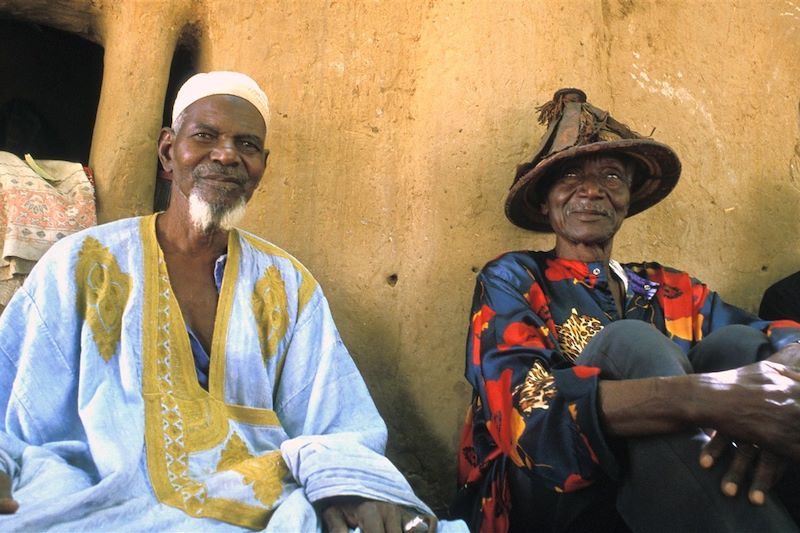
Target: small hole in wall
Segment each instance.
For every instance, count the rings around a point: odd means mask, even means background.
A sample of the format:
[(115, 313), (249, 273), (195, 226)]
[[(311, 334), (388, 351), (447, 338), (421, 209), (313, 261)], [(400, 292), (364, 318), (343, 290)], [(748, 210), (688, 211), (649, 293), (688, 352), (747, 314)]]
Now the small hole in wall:
[(398, 280), (398, 275), (396, 274), (390, 274), (386, 279), (387, 284), (393, 287), (397, 284)]

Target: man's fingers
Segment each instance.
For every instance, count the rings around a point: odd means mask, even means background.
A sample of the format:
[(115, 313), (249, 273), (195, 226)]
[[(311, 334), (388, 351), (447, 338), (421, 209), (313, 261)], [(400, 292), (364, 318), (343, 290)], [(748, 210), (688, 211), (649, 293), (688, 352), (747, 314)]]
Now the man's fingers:
[(19, 506), (18, 502), (10, 498), (0, 498), (0, 514), (14, 514), (18, 510)]
[[(384, 510), (381, 502), (369, 501), (357, 506), (358, 524), (364, 533), (386, 533), (382, 511)], [(396, 520), (399, 522), (399, 515)]]
[(435, 533), (437, 526), (437, 521), (435, 517), (419, 513), (412, 510), (408, 510), (403, 513), (402, 528), (403, 533)]
[(10, 477), (5, 472), (0, 472), (0, 514), (13, 514), (18, 510), (19, 506), (18, 502), (15, 501), (12, 496), (11, 481)]
[(781, 478), (786, 467), (786, 460), (770, 452), (762, 451), (759, 456), (755, 469), (752, 482), (749, 490), (748, 497), (751, 503), (755, 505), (763, 505), (766, 494)]
[(381, 502), (379, 506), (382, 517), (384, 529), (386, 533), (400, 533), (403, 531), (404, 517), (404, 512), (399, 506)]
[(711, 468), (727, 450), (731, 445), (730, 439), (725, 436), (715, 432), (709, 441), (703, 446), (700, 457), (700, 463), (703, 468)]
[(350, 528), (349, 528), (342, 510), (337, 505), (330, 505), (322, 512), (322, 516), (325, 528), (329, 533), (348, 533)]
[[(786, 464), (784, 459), (769, 452), (760, 450), (757, 446), (749, 444), (740, 444), (734, 448), (734, 455), (727, 471), (722, 478), (721, 489), (724, 494), (731, 497), (736, 496), (751, 471), (753, 475), (748, 494), (749, 501), (755, 505), (762, 505), (765, 500), (766, 494), (778, 481), (783, 473)], [(702, 449), (699, 463), (705, 468), (709, 468), (718, 462), (722, 456), (731, 445), (731, 441), (723, 435), (715, 433)]]
[(726, 495), (732, 497), (736, 495), (746, 476), (759, 450), (754, 445), (748, 444), (739, 444), (736, 449), (733, 460), (730, 465), (727, 472), (722, 478), (721, 487), (722, 492)]
[[(359, 499), (361, 501), (353, 502), (341, 506), (342, 511), (350, 527), (354, 528), (359, 527), (363, 533), (385, 533), (384, 520), (383, 516), (386, 509), (390, 504), (376, 501)], [(398, 515), (395, 519), (399, 522), (400, 519)]]
[(357, 527), (364, 533), (435, 533), (437, 524), (435, 517), (429, 516), (391, 503), (364, 499), (357, 497), (343, 497), (327, 501), (328, 505), (322, 513), (323, 521), (327, 531), (338, 533)]
[(784, 376), (791, 378), (795, 380), (800, 381), (800, 373), (797, 369), (786, 367), (778, 368), (778, 372)]

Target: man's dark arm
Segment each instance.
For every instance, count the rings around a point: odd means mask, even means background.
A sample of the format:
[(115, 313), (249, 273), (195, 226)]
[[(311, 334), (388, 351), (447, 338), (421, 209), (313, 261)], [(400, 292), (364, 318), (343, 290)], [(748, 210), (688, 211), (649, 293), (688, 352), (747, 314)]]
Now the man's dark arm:
[(733, 493), (755, 460), (752, 444), (762, 453), (756, 464), (750, 500), (763, 498), (763, 492), (778, 480), (783, 460), (800, 461), (800, 372), (797, 367), (800, 362), (800, 345), (795, 343), (786, 347), (767, 360), (729, 371), (681, 376), (618, 381), (602, 381), (599, 386), (600, 415), (609, 436), (628, 437), (670, 433), (693, 427), (713, 428), (725, 437), (713, 442), (700, 459), (703, 466), (711, 466), (731, 439), (740, 445), (741, 451), (734, 460), (732, 471), (723, 479), (723, 491), (730, 495), (730, 487), (725, 488), (726, 483), (734, 482)]
[(624, 437), (669, 433), (690, 427), (713, 428), (735, 439), (753, 443), (793, 460), (800, 460), (800, 382), (796, 379), (797, 369), (787, 366), (786, 362), (800, 360), (800, 345), (794, 344), (767, 360), (737, 369), (712, 373), (618, 381), (601, 381), (599, 389), (601, 415), (608, 435)]

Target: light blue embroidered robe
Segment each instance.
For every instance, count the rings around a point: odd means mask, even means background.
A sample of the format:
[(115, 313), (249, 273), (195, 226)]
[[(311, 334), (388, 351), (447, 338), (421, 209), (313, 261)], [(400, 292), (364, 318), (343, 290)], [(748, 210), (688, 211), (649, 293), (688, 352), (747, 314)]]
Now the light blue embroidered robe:
[(123, 220), (90, 229), (57, 242), (41, 261), (0, 318), (0, 412), (5, 413), (0, 433), (0, 467), (12, 476), (14, 496), (21, 505), (16, 515), (0, 516), (0, 530), (237, 530), (243, 527), (273, 531), (316, 531), (321, 527), (309, 502), (344, 493), (393, 502), (430, 512), (391, 463), (382, 456), (387, 432), (358, 371), (338, 335), (326, 301), (316, 281), (293, 257), (266, 241), (240, 230), (231, 231), (212, 344), (208, 393), (199, 386), (184, 322), (171, 291), (162, 254), (155, 238), (154, 216)]

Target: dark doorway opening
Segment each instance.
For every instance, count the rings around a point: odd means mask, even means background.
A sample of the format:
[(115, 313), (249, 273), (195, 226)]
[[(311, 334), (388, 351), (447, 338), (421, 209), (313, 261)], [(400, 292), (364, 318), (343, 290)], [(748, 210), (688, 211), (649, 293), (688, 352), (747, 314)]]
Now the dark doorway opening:
[(0, 71), (3, 82), (0, 86), (0, 150), (11, 152), (20, 157), (29, 152), (35, 159), (57, 159), (88, 164), (92, 136), (102, 81), (104, 48), (76, 35), (34, 23), (0, 18)]
[[(197, 46), (194, 31), (186, 31), (177, 46), (171, 63), (170, 74), (164, 106), (162, 122), (163, 126), (170, 126), (172, 119), (172, 108), (178, 90), (185, 81), (197, 72), (195, 63)], [(171, 182), (164, 173), (159, 162), (157, 173), (154, 202), (154, 211), (161, 211), (168, 207), (171, 188)]]

